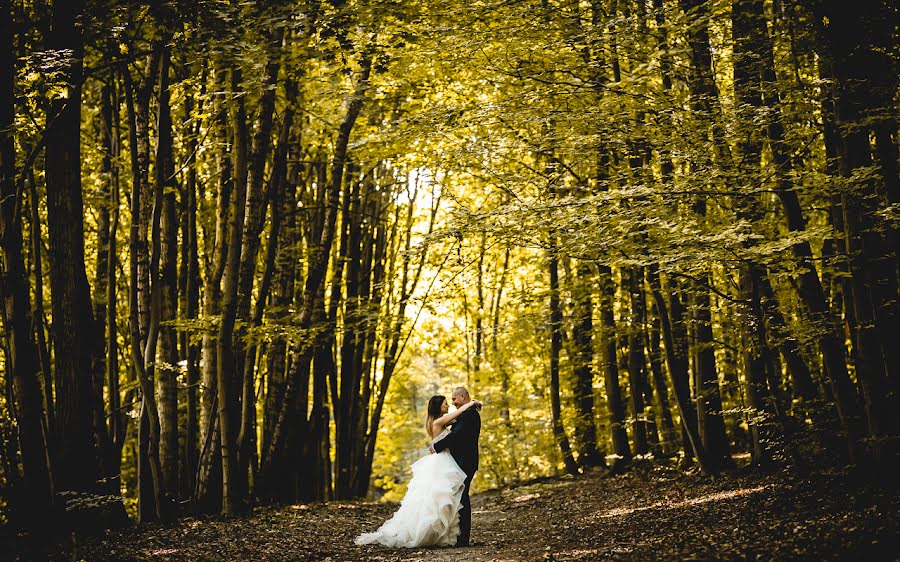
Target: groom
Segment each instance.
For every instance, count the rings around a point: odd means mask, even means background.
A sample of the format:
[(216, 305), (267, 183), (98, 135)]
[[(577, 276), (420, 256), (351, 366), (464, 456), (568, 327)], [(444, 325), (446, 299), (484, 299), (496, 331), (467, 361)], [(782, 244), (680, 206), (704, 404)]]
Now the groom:
[[(452, 456), (463, 471), (467, 475), (461, 500), (461, 508), (459, 514), (460, 532), (455, 547), (469, 546), (471, 526), (471, 505), (469, 491), (472, 480), (478, 468), (479, 457), (478, 446), (481, 422), (476, 406), (468, 409), (459, 416), (451, 427), (451, 434), (433, 444), (430, 448), (432, 453), (438, 453), (448, 448)], [(458, 408), (471, 401), (470, 395), (465, 387), (457, 387), (451, 395), (451, 402)]]

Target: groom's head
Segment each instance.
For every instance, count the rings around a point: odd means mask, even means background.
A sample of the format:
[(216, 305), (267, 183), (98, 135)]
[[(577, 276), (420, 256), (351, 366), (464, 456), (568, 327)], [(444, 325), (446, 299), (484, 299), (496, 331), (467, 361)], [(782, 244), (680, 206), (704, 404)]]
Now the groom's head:
[(451, 399), (454, 406), (458, 408), (469, 402), (471, 400), (469, 394), (469, 393), (465, 387), (458, 387), (454, 389), (451, 395)]

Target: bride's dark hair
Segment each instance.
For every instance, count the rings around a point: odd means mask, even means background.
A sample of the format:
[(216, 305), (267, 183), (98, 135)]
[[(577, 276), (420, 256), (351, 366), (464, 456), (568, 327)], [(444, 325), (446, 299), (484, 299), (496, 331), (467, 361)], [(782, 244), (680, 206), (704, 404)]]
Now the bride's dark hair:
[(426, 432), (430, 437), (434, 437), (432, 434), (432, 422), (442, 416), (441, 409), (442, 405), (446, 401), (446, 397), (442, 395), (434, 395), (429, 399), (426, 410), (427, 414), (426, 423)]

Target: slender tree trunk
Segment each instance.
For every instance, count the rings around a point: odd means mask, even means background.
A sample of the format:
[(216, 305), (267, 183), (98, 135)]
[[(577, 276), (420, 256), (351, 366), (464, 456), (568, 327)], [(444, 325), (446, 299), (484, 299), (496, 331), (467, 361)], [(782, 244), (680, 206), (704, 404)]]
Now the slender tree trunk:
[(734, 465), (730, 455), (730, 447), (725, 429), (722, 402), (714, 351), (709, 285), (712, 277), (707, 272), (695, 288), (697, 292), (694, 298), (694, 319), (696, 331), (696, 363), (697, 376), (695, 390), (697, 398), (698, 423), (704, 447), (711, 460), (723, 468), (728, 468)]
[[(176, 186), (174, 180), (174, 171), (169, 83), (170, 56), (169, 49), (165, 46), (159, 61), (159, 100), (154, 184), (157, 191), (162, 193), (160, 217), (160, 323), (174, 321), (177, 317), (177, 288), (178, 222), (176, 216)], [(177, 379), (179, 368), (177, 333), (172, 326), (161, 326), (160, 331), (159, 347), (154, 369), (157, 399), (160, 419), (160, 458), (163, 494), (175, 498), (178, 490), (178, 420)]]
[[(220, 434), (218, 421), (217, 378), (217, 332), (211, 329), (204, 333), (201, 352), (200, 441), (199, 467), (194, 497), (208, 513), (219, 511), (221, 504), (221, 469)], [(203, 317), (211, 320), (221, 314), (222, 296), (221, 282), (225, 269), (229, 245), (228, 236), (228, 223), (234, 184), (230, 154), (233, 140), (228, 133), (227, 105), (220, 96), (214, 100), (213, 109), (215, 138), (221, 149), (216, 155), (218, 184), (216, 199), (215, 228), (213, 234), (212, 255), (208, 260), (206, 277), (204, 281), (204, 300)], [(222, 89), (226, 88), (227, 72), (221, 69), (224, 65), (220, 62), (217, 66), (214, 82)]]
[(359, 394), (362, 373), (357, 369), (357, 339), (360, 335), (361, 311), (360, 277), (363, 270), (361, 240), (362, 235), (360, 222), (356, 217), (362, 213), (360, 206), (360, 182), (356, 178), (356, 168), (351, 165), (348, 169), (347, 177), (350, 199), (345, 205), (347, 231), (342, 234), (347, 237), (346, 247), (345, 284), (345, 302), (343, 314), (343, 338), (339, 347), (340, 359), (340, 389), (339, 400), (335, 400), (336, 418), (335, 483), (335, 495), (337, 499), (347, 499), (353, 497), (352, 484), (357, 442), (352, 428), (357, 422)]
[(122, 411), (119, 383), (119, 371), (116, 285), (118, 258), (117, 234), (119, 221), (120, 188), (119, 181), (119, 127), (118, 114), (119, 104), (116, 89), (115, 73), (111, 73), (108, 84), (104, 86), (102, 93), (102, 104), (103, 138), (105, 157), (109, 160), (103, 164), (109, 176), (109, 188), (106, 194), (108, 207), (110, 214), (108, 245), (108, 257), (103, 271), (98, 270), (98, 279), (101, 274), (105, 279), (105, 300), (106, 354), (104, 368), (109, 407), (107, 417), (110, 442), (105, 451), (105, 463), (107, 475), (112, 475), (110, 489), (115, 494), (119, 494), (119, 476), (121, 472), (121, 455), (127, 425)]
[(590, 268), (587, 262), (579, 261), (575, 273), (576, 280), (573, 286), (573, 297), (575, 304), (573, 332), (574, 396), (577, 414), (575, 429), (575, 436), (579, 454), (578, 459), (579, 464), (584, 467), (602, 466), (606, 463), (598, 448), (595, 422), (593, 380), (593, 317), (592, 284)]
[[(185, 118), (182, 125), (189, 130), (186, 149), (189, 158), (185, 184), (182, 190), (183, 211), (181, 219), (180, 286), (181, 309), (185, 318), (190, 321), (195, 321), (198, 315), (201, 279), (199, 269), (197, 209), (197, 162), (196, 155), (201, 124), (193, 125), (194, 99), (191, 94), (185, 97)], [(180, 357), (186, 361), (186, 401), (184, 446), (182, 455), (181, 486), (184, 495), (190, 497), (195, 489), (199, 457), (198, 441), (199, 429), (198, 415), (199, 411), (199, 397), (198, 388), (200, 384), (199, 361), (199, 347), (192, 342), (192, 333), (186, 330), (182, 335), (180, 344), (181, 350)]]
[(762, 322), (759, 288), (759, 271), (751, 267), (742, 267), (740, 274), (740, 295), (746, 309), (742, 334), (743, 359), (747, 396), (751, 410), (748, 423), (752, 438), (752, 462), (758, 466), (766, 466), (772, 459), (771, 447), (776, 436), (773, 429), (775, 415), (772, 402), (773, 398), (769, 390), (766, 379), (765, 350), (766, 343), (759, 331), (758, 323)]
[[(293, 117), (293, 111), (290, 107), (286, 109), (274, 158), (275, 165), (269, 183), (268, 198), (272, 200), (272, 209), (270, 227), (262, 277), (259, 283), (258, 295), (249, 322), (250, 329), (261, 326), (266, 304), (272, 287), (278, 253), (278, 243), (282, 227), (283, 217), (278, 197), (284, 192), (287, 181), (287, 161)], [(262, 346), (252, 345), (247, 348), (242, 401), (241, 429), (238, 440), (242, 471), (250, 470), (254, 476), (257, 470), (257, 460), (255, 456), (256, 412), (255, 379), (256, 355), (264, 350)]]
[(645, 310), (644, 297), (642, 290), (643, 272), (639, 267), (621, 271), (622, 286), (627, 288), (629, 296), (630, 319), (627, 333), (628, 349), (628, 357), (627, 366), (629, 378), (630, 396), (630, 405), (634, 417), (633, 434), (635, 454), (644, 455), (649, 452), (648, 436), (648, 423), (645, 409), (644, 396), (646, 392), (647, 381), (645, 366), (643, 339)]
[(475, 316), (475, 331), (474, 335), (475, 343), (475, 350), (473, 365), (473, 370), (477, 381), (479, 381), (482, 360), (484, 352), (483, 345), (483, 328), (484, 306), (485, 302), (484, 293), (484, 259), (487, 235), (482, 231), (479, 246), (479, 253), (477, 261), (476, 290), (477, 304), (477, 308)]
[(661, 323), (656, 303), (652, 303), (652, 317), (646, 333), (650, 368), (654, 390), (656, 395), (658, 408), (657, 415), (662, 429), (661, 442), (662, 453), (668, 455), (677, 438), (669, 401), (668, 390), (664, 377), (660, 344), (661, 337), (660, 332)]
[(614, 464), (628, 463), (632, 457), (627, 434), (626, 423), (625, 407), (619, 382), (619, 371), (617, 359), (616, 330), (613, 308), (615, 292), (611, 268), (604, 265), (598, 265), (598, 279), (601, 301), (601, 329), (600, 333), (601, 347), (604, 351), (603, 359), (604, 369), (604, 384), (606, 392), (609, 412), (613, 452), (617, 457)]
[[(712, 58), (708, 28), (708, 7), (705, 0), (681, 0), (681, 6), (688, 19), (688, 35), (692, 65), (692, 73), (690, 82), (691, 98), (691, 107), (703, 126), (707, 127), (712, 139), (716, 159), (722, 168), (730, 171), (734, 169), (734, 162), (729, 147), (726, 142), (718, 90), (713, 77)], [(697, 326), (697, 375), (698, 413), (700, 420), (701, 435), (710, 458), (723, 466), (731, 465), (730, 452), (721, 411), (721, 395), (716, 371), (711, 322), (709, 288), (711, 279), (708, 270), (701, 277), (695, 288), (696, 296), (694, 310)], [(706, 220), (706, 200), (701, 196), (694, 200), (694, 211), (700, 221)]]
[[(297, 274), (298, 253), (296, 249), (299, 239), (297, 220), (297, 188), (299, 181), (299, 164), (294, 163), (299, 157), (299, 148), (292, 138), (288, 151), (289, 159), (286, 169), (286, 179), (278, 196), (273, 199), (273, 203), (280, 206), (279, 214), (283, 223), (277, 242), (276, 271), (273, 283), (271, 302), (273, 309), (273, 321), (277, 326), (286, 323), (288, 318), (288, 308), (292, 305)], [(272, 437), (280, 403), (284, 394), (285, 376), (288, 369), (286, 341), (282, 338), (277, 338), (270, 344), (267, 355), (266, 390), (261, 451), (267, 451)], [(286, 83), (286, 89), (291, 106), (285, 111), (291, 111), (290, 107), (296, 102), (296, 89), (289, 89)], [(264, 492), (257, 486), (258, 493)]]
[[(132, 338), (131, 345), (131, 353), (133, 378), (143, 385), (143, 373), (142, 369), (143, 357), (140, 347), (143, 340), (140, 327), (139, 292), (140, 283), (139, 278), (138, 254), (143, 250), (140, 241), (140, 213), (142, 192), (140, 188), (141, 184), (141, 162), (138, 149), (138, 109), (134, 94), (135, 89), (128, 68), (124, 66), (121, 71), (125, 95), (129, 129), (130, 160), (132, 177), (132, 189), (129, 200), (129, 205), (131, 222), (129, 232), (129, 327)], [(147, 455), (148, 426), (146, 409), (142, 399), (138, 424), (135, 457), (138, 492), (138, 519), (144, 521), (154, 520), (156, 512), (156, 497), (152, 484), (152, 479), (146, 477), (150, 470)], [(145, 390), (141, 385), (141, 394)]]
[[(130, 270), (131, 284), (129, 297), (132, 365), (139, 383), (142, 395), (138, 444), (138, 477), (139, 499), (138, 504), (139, 522), (157, 519), (168, 521), (173, 515), (173, 498), (165, 492), (159, 454), (160, 432), (160, 422), (153, 382), (160, 325), (162, 295), (159, 268), (161, 246), (160, 227), (163, 202), (162, 184), (157, 184), (153, 192), (152, 214), (148, 222), (151, 228), (152, 241), (146, 269), (146, 277), (150, 282), (149, 286), (142, 285), (140, 269), (141, 262), (139, 255), (146, 249), (142, 242), (140, 217), (145, 206), (140, 188), (141, 162), (137, 139), (141, 129), (137, 126), (138, 115), (134, 101), (131, 96), (130, 79), (126, 71), (126, 89), (132, 149), (132, 172), (134, 179), (131, 202), (131, 225), (130, 237), (131, 263)], [(142, 332), (141, 317), (141, 290), (145, 287), (150, 291), (146, 332)], [(157, 44), (154, 48), (154, 53), (163, 48)], [(159, 61), (158, 57), (150, 56), (151, 60)]]
[(159, 505), (158, 461), (158, 449), (149, 450), (155, 446), (153, 422), (150, 418), (156, 410), (155, 395), (149, 408), (144, 384), (148, 381), (152, 390), (152, 372), (145, 363), (146, 351), (141, 347), (150, 342), (151, 307), (151, 279), (148, 235), (153, 201), (149, 176), (150, 150), (150, 101), (157, 76), (162, 48), (158, 41), (153, 43), (140, 83), (136, 87), (132, 81), (130, 71), (125, 64), (122, 69), (129, 123), (129, 145), (131, 149), (132, 188), (131, 203), (131, 226), (129, 238), (131, 292), (129, 302), (131, 307), (130, 322), (137, 322), (132, 327), (132, 368), (135, 380), (139, 383), (142, 395), (137, 444), (138, 503), (139, 521), (155, 520), (166, 507)]
[[(630, 462), (632, 455), (628, 440), (626, 410), (619, 379), (620, 367), (618, 362), (617, 345), (619, 336), (614, 317), (614, 305), (616, 298), (616, 287), (611, 267), (607, 265), (598, 265), (601, 299), (601, 338), (605, 352), (604, 360), (606, 367), (604, 380), (607, 394), (607, 403), (610, 413), (610, 426), (614, 453), (618, 458), (613, 466)], [(616, 19), (613, 19), (612, 30), (610, 37), (611, 64), (613, 80), (617, 84), (621, 83), (621, 63), (618, 53), (618, 42), (616, 30)], [(608, 190), (610, 167), (608, 155), (603, 154), (598, 165), (598, 175), (602, 175), (607, 184), (604, 188)], [(642, 423), (639, 430), (642, 434), (634, 438), (641, 448), (646, 450), (646, 426)], [(619, 10), (619, 0), (613, 0), (610, 12), (616, 17)]]
[(107, 337), (105, 333), (107, 310), (108, 262), (115, 257), (110, 250), (110, 240), (111, 208), (107, 205), (111, 200), (110, 194), (113, 190), (111, 169), (112, 165), (111, 152), (112, 108), (109, 82), (101, 85), (100, 98), (100, 136), (103, 150), (100, 166), (102, 181), (95, 193), (94, 197), (101, 202), (97, 215), (97, 255), (92, 297), (94, 317), (97, 323), (98, 352), (93, 356), (94, 394), (99, 400), (94, 416), (94, 425), (97, 430), (102, 479), (106, 482), (105, 490), (114, 494), (118, 493), (118, 473), (115, 461), (114, 447), (108, 429), (107, 422), (108, 416), (102, 400), (106, 378)]
[(766, 326), (769, 332), (776, 340), (791, 379), (791, 385), (793, 394), (803, 400), (808, 401), (817, 398), (818, 392), (808, 364), (801, 354), (797, 340), (793, 337), (788, 328), (785, 318), (781, 312), (779, 303), (767, 275), (762, 275), (760, 280), (763, 300), (762, 304), (766, 314)]
[[(332, 495), (330, 444), (330, 410), (328, 402), (328, 394), (329, 378), (337, 373), (334, 351), (334, 331), (328, 331), (328, 335), (317, 346), (313, 360), (313, 400), (309, 418), (309, 456), (310, 482), (304, 499), (319, 500), (327, 500), (337, 496), (336, 490)], [(327, 322), (324, 309), (320, 321)], [(324, 306), (324, 293), (322, 300)]]
[[(246, 488), (247, 475), (241, 473), (237, 449), (237, 440), (240, 422), (239, 398), (242, 385), (241, 375), (236, 364), (233, 341), (238, 302), (238, 281), (241, 247), (241, 235), (244, 223), (247, 182), (247, 164), (248, 144), (244, 97), (238, 94), (232, 103), (232, 121), (234, 130), (233, 161), (235, 180), (233, 203), (233, 212), (229, 221), (227, 258), (223, 281), (222, 317), (218, 333), (216, 360), (218, 408), (223, 480), (222, 513), (226, 515), (242, 514), (247, 507)], [(240, 69), (231, 69), (231, 91), (236, 94), (242, 85)]]
[(149, 248), (148, 232), (150, 225), (153, 199), (149, 172), (151, 155), (150, 138), (151, 101), (156, 81), (158, 77), (159, 62), (162, 52), (159, 42), (155, 42), (148, 56), (144, 72), (136, 87), (131, 87), (130, 71), (126, 67), (124, 73), (128, 81), (127, 90), (134, 90), (133, 101), (128, 105), (133, 109), (135, 134), (131, 136), (133, 157), (133, 188), (140, 191), (140, 207), (138, 215), (133, 219), (137, 224), (137, 241), (136, 254), (132, 257), (137, 261), (139, 317), (142, 339), (146, 340), (150, 318), (151, 297), (150, 293)]
[[(51, 360), (47, 337), (47, 330), (45, 324), (44, 289), (44, 271), (42, 255), (42, 240), (43, 240), (36, 182), (33, 171), (29, 171), (28, 175), (29, 193), (29, 201), (31, 209), (30, 225), (31, 250), (34, 281), (34, 300), (32, 316), (38, 349), (39, 364), (43, 394), (43, 407), (45, 418), (45, 433), (48, 449), (51, 455), (56, 451), (55, 438), (56, 421), (54, 401), (53, 397), (54, 379), (51, 369)], [(50, 461), (51, 468), (54, 463)]]
[(52, 34), (46, 39), (50, 49), (71, 49), (73, 59), (65, 74), (68, 92), (67, 96), (54, 99), (51, 103), (46, 134), (46, 171), (48, 226), (51, 265), (50, 274), (53, 320), (54, 360), (57, 380), (56, 403), (59, 465), (67, 469), (56, 475), (56, 483), (59, 489), (89, 491), (96, 490), (100, 468), (94, 423), (99, 399), (95, 392), (93, 367), (99, 341), (91, 303), (91, 294), (85, 269), (80, 137), (83, 42), (77, 20), (83, 12), (83, 3), (79, 1), (65, 2), (56, 0), (52, 9)]
[(0, 162), (0, 280), (0, 293), (3, 299), (3, 327), (7, 351), (6, 376), (12, 379), (19, 447), (21, 451), (23, 490), (21, 503), (13, 506), (14, 512), (20, 512), (25, 526), (38, 532), (47, 527), (53, 499), (53, 486), (48, 458), (48, 445), (45, 435), (44, 417), (39, 379), (40, 361), (32, 324), (27, 272), (24, 263), (21, 219), (22, 199), (17, 195), (14, 136), (15, 110), (14, 106), (15, 60), (13, 56), (13, 27), (9, 4), (4, 3), (0, 8), (0, 50), (10, 54), (0, 61)]
[[(883, 347), (886, 373), (890, 381), (890, 392), (900, 398), (900, 350), (890, 344), (894, 335), (900, 332), (900, 308), (897, 304), (898, 288), (900, 281), (900, 257), (896, 248), (900, 248), (900, 233), (895, 225), (887, 223), (883, 234), (885, 246), (885, 254), (879, 262), (882, 280), (872, 288), (876, 291), (875, 300), (881, 304), (874, 311)], [(898, 144), (895, 140), (898, 130), (896, 118), (885, 115), (884, 121), (874, 127), (876, 161), (879, 167), (881, 179), (878, 188), (881, 206), (895, 206), (900, 204), (900, 161), (898, 161)]]
[(370, 203), (371, 215), (381, 219), (376, 221), (369, 221), (370, 235), (372, 240), (371, 297), (367, 305), (367, 333), (364, 370), (366, 374), (364, 383), (363, 402), (365, 406), (363, 415), (367, 423), (361, 432), (364, 442), (360, 450), (360, 457), (356, 485), (356, 494), (362, 498), (368, 490), (375, 453), (369, 450), (369, 444), (375, 442), (380, 422), (380, 410), (375, 414), (379, 403), (383, 404), (384, 397), (379, 392), (381, 387), (376, 388), (374, 379), (379, 346), (379, 310), (390, 305), (385, 300), (386, 292), (383, 288), (390, 278), (387, 278), (390, 241), (396, 234), (396, 224), (388, 227), (388, 209), (393, 201), (392, 190), (383, 186), (384, 178), (392, 184), (395, 179), (393, 175), (377, 176)]
[[(654, 384), (660, 404), (668, 403), (667, 389), (662, 375), (662, 362), (659, 353), (659, 330), (660, 327), (670, 342), (674, 341), (676, 331), (671, 323), (672, 319), (668, 312), (663, 294), (659, 277), (659, 266), (653, 263), (647, 270), (647, 281), (650, 286), (655, 319), (658, 323), (650, 331), (651, 367), (654, 378)], [(667, 94), (672, 90), (672, 63), (663, 0), (652, 0), (652, 4), (656, 29), (656, 46), (659, 56), (660, 76), (663, 92)], [(686, 356), (683, 363), (675, 348), (671, 353), (667, 344), (666, 349), (666, 359), (669, 374), (676, 396), (676, 404), (684, 422), (684, 413), (688, 410), (693, 411), (691, 402), (683, 403), (679, 394), (680, 382), (676, 382), (676, 378), (681, 377), (680, 367), (687, 368)], [(660, 168), (663, 187), (671, 185), (674, 172), (674, 166), (670, 152), (666, 147), (660, 147), (659, 152)], [(692, 439), (685, 423), (681, 423), (682, 442), (686, 442), (685, 453), (686, 460), (694, 454), (693, 443), (699, 442), (699, 435)], [(665, 127), (671, 127), (671, 119), (666, 113), (659, 116), (660, 124)], [(671, 417), (671, 412), (667, 406), (663, 412), (665, 425), (665, 416)], [(674, 426), (672, 427), (671, 442), (675, 442)], [(655, 356), (659, 367), (653, 368)]]
[[(676, 290), (670, 286), (670, 304), (667, 306), (656, 266), (651, 266), (648, 270), (648, 280), (659, 315), (668, 369), (675, 396), (683, 432), (688, 441), (703, 474), (712, 474), (718, 472), (718, 466), (710, 460), (700, 439), (696, 415), (690, 396), (686, 333), (684, 327), (684, 313)], [(669, 307), (673, 310), (670, 316)]]
[[(237, 318), (250, 322), (251, 300), (260, 244), (260, 238), (269, 201), (268, 192), (264, 187), (264, 171), (271, 144), (276, 87), (284, 29), (281, 25), (263, 35), (268, 39), (268, 61), (251, 143), (247, 148), (250, 152), (247, 164), (246, 177), (238, 175), (236, 180), (246, 184), (246, 216), (243, 220), (239, 269), (237, 284)], [(243, 480), (247, 478), (250, 462), (250, 449), (255, 401), (254, 383), (255, 377), (255, 357), (247, 354), (243, 343), (243, 329), (239, 329), (234, 344), (236, 370), (242, 383), (240, 389), (241, 394), (240, 427), (237, 433), (237, 452), (238, 472)], [(258, 297), (265, 304), (266, 295), (261, 293)]]
[[(360, 333), (357, 345), (358, 368), (361, 375), (360, 410), (356, 413), (358, 421), (355, 430), (360, 443), (356, 449), (355, 474), (351, 483), (354, 493), (358, 497), (364, 496), (368, 488), (371, 467), (365, 449), (369, 427), (371, 402), (373, 391), (373, 365), (377, 348), (374, 342), (377, 313), (380, 306), (381, 293), (380, 286), (383, 279), (384, 236), (378, 220), (363, 220), (364, 227), (363, 248), (363, 264), (361, 284), (362, 310)], [(366, 183), (366, 198), (362, 216), (379, 217), (382, 213), (381, 191), (372, 173)]]
[(554, 437), (561, 452), (566, 470), (569, 474), (577, 474), (578, 470), (561, 417), (560, 386), (559, 364), (562, 345), (562, 312), (560, 304), (558, 272), (558, 252), (555, 232), (551, 232), (549, 240), (549, 258), (548, 263), (550, 279), (550, 326), (551, 332), (549, 372), (550, 376), (550, 385), (551, 419)]
[[(740, 269), (740, 295), (743, 308), (742, 343), (747, 394), (751, 409), (749, 423), (752, 439), (752, 458), (755, 465), (766, 466), (772, 458), (771, 448), (778, 434), (775, 424), (777, 412), (775, 401), (778, 389), (778, 381), (768, 381), (767, 372), (774, 376), (761, 301), (761, 289), (764, 272), (760, 266), (748, 260), (742, 263)], [(752, 121), (762, 106), (760, 79), (763, 73), (756, 50), (764, 41), (765, 24), (762, 0), (735, 0), (732, 5), (732, 34), (735, 54), (734, 71), (734, 84), (735, 96), (742, 106), (737, 113), (746, 121)], [(748, 130), (737, 142), (737, 151), (740, 156), (739, 172), (755, 183), (761, 176), (761, 163), (762, 143), (755, 130)], [(761, 222), (758, 197), (741, 194), (734, 198), (738, 217), (752, 224)]]
[(510, 388), (510, 381), (506, 358), (500, 355), (499, 350), (498, 335), (500, 328), (501, 300), (507, 282), (510, 258), (510, 248), (508, 244), (504, 250), (504, 257), (501, 274), (492, 304), (492, 320), (491, 337), (492, 363), (498, 367), (501, 382), (500, 415), (507, 427), (511, 427), (510, 404), (509, 394)]

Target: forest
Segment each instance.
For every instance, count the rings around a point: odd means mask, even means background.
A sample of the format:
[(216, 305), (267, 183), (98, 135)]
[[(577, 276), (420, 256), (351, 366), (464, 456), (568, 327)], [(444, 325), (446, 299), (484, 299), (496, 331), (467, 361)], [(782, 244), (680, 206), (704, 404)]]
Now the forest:
[[(0, 0), (0, 292), (3, 300), (0, 366), (0, 541), (29, 548), (133, 525), (175, 525), (186, 518), (256, 517), (280, 506), (361, 506), (403, 498), (410, 464), (426, 452), (425, 403), (463, 384), (484, 404), (476, 496), (547, 479), (603, 487), (662, 470), (704, 489), (726, 478), (766, 479), (782, 471), (808, 479), (826, 469), (838, 486), (855, 480), (896, 485), (900, 444), (900, 265), (899, 4), (886, 0), (78, 0)], [(892, 538), (897, 542), (897, 503), (888, 502)]]

